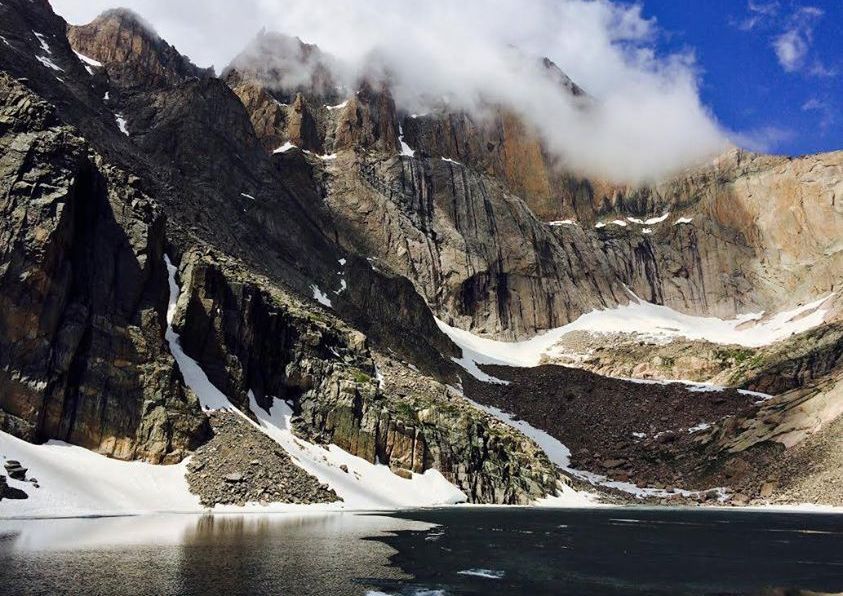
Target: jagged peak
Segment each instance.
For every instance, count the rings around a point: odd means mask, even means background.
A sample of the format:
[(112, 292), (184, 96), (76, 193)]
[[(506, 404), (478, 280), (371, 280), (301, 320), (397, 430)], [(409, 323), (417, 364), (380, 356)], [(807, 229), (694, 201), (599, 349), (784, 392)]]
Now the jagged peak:
[(74, 50), (102, 62), (106, 67), (113, 83), (124, 88), (146, 88), (172, 84), (192, 78), (205, 78), (214, 75), (214, 68), (201, 68), (158, 35), (153, 26), (137, 13), (124, 8), (106, 10), (87, 25), (67, 26), (67, 38)]
[(147, 33), (152, 38), (156, 40), (162, 40), (152, 24), (134, 11), (128, 8), (119, 7), (117, 8), (108, 9), (99, 14), (89, 25), (98, 24), (108, 20), (116, 20), (121, 22), (121, 24), (137, 26)]
[(326, 101), (333, 101), (345, 92), (338, 80), (342, 79), (338, 62), (333, 56), (323, 52), (317, 45), (306, 43), (299, 38), (278, 32), (262, 29), (233, 60), (223, 72), (223, 78), (230, 81), (254, 81), (266, 88), (283, 101), (290, 101), (300, 92), (310, 97), (320, 98)]

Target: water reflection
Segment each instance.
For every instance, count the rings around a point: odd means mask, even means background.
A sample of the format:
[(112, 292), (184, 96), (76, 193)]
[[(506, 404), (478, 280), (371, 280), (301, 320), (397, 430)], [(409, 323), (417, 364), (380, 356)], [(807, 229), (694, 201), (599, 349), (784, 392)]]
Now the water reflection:
[[(840, 516), (799, 515), (677, 510), (557, 510), (478, 508), (408, 511), (394, 517), (348, 513), (195, 516), (187, 515), (45, 520), (0, 520), (0, 594), (276, 594), (307, 595), (420, 594), (764, 594), (784, 596), (836, 591), (843, 586), (843, 521)], [(788, 590), (769, 589), (765, 586), (790, 586)]]
[(153, 594), (362, 594), (366, 592), (364, 578), (373, 576), (398, 580), (407, 577), (387, 564), (394, 551), (385, 544), (361, 539), (399, 530), (422, 530), (430, 524), (380, 516), (345, 513), (271, 515), (170, 515), (116, 518), (0, 521), (0, 568), (4, 593)]

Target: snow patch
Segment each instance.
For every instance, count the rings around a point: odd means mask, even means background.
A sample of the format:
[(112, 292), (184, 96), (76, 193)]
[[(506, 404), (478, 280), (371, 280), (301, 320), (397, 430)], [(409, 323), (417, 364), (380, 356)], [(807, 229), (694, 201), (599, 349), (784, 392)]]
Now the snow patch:
[[(575, 469), (570, 466), (570, 450), (562, 443), (544, 431), (536, 428), (522, 420), (517, 420), (511, 415), (497, 408), (480, 404), (464, 398), (476, 407), (488, 413), (497, 419), (514, 428), (535, 442), (547, 455), (551, 461), (569, 475), (593, 485), (618, 490), (639, 499), (646, 498), (666, 498), (679, 495), (686, 497), (695, 497), (709, 491), (689, 491), (681, 489), (668, 490), (652, 488), (643, 488), (628, 482), (615, 481), (596, 473)], [(723, 488), (717, 488), (718, 500), (725, 501), (727, 497), (727, 491)], [(580, 491), (574, 491), (578, 498), (584, 498)]]
[(761, 347), (808, 330), (822, 323), (830, 307), (831, 294), (810, 303), (764, 318), (761, 313), (746, 314), (730, 320), (684, 314), (667, 307), (639, 300), (611, 309), (593, 311), (564, 326), (550, 330), (525, 341), (507, 342), (480, 337), (437, 320), (440, 329), (460, 347), (470, 352), (473, 362), (481, 364), (499, 364), (523, 367), (537, 366), (544, 355), (552, 356), (557, 353), (553, 348), (562, 336), (573, 331), (588, 331), (594, 333), (634, 333), (668, 340), (682, 337), (692, 340), (703, 340), (721, 344), (736, 344), (748, 347)]
[(644, 228), (640, 231), (642, 231), (642, 234), (652, 234), (652, 231), (654, 231), (650, 228)]
[(548, 222), (548, 225), (555, 227), (566, 225), (577, 225), (576, 222), (570, 219), (564, 219), (566, 220), (561, 220)]
[(694, 433), (701, 432), (709, 429), (712, 427), (711, 423), (703, 422), (687, 429), (689, 433), (693, 434)]
[(486, 569), (469, 569), (467, 570), (463, 570), (456, 572), (460, 575), (464, 575), (496, 580), (501, 579), (505, 576), (505, 571), (492, 570)]
[(274, 154), (283, 153), (287, 153), (285, 152), (292, 150), (290, 149), (298, 148), (297, 146), (288, 141), (273, 151)]
[(345, 101), (337, 105), (331, 106), (326, 106), (326, 108), (330, 111), (341, 110), (348, 106), (348, 100)]
[(43, 51), (45, 51), (48, 55), (52, 55), (51, 49), (46, 41), (45, 36), (42, 34), (33, 30), (32, 32), (37, 39)]
[(127, 122), (125, 118), (120, 114), (115, 114), (115, 118), (119, 129), (124, 135), (129, 136), (129, 132), (127, 128)]
[(313, 291), (313, 297), (316, 301), (325, 306), (332, 309), (332, 304), (327, 294), (326, 294), (319, 289), (315, 284), (310, 286)]
[[(422, 474), (413, 474), (409, 480), (395, 475), (387, 465), (374, 464), (346, 452), (335, 445), (325, 447), (309, 443), (294, 435), (291, 429), (292, 409), (282, 400), (275, 398), (269, 412), (262, 409), (250, 392), (250, 407), (253, 414), (257, 417), (261, 430), (285, 449), (299, 466), (322, 482), (326, 483), (344, 499), (343, 508), (358, 509), (378, 509), (398, 507), (417, 507), (461, 503), (467, 500), (466, 495), (448, 481), (436, 470), (431, 469)], [(341, 465), (347, 467), (347, 473), (342, 470)]]
[(691, 223), (694, 219), (690, 217), (679, 217), (674, 223), (674, 225), (687, 224)]
[(441, 158), (442, 161), (458, 165), (462, 166), (463, 165), (462, 163), (452, 159), (444, 157)]
[(651, 218), (645, 220), (644, 223), (647, 225), (652, 225), (660, 223), (665, 221), (669, 217), (670, 213), (669, 211), (663, 215), (659, 217)]
[(35, 488), (27, 481), (7, 480), (9, 485), (25, 491), (30, 497), (25, 500), (0, 500), (0, 517), (60, 517), (94, 515), (138, 514), (156, 512), (197, 512), (202, 510), (198, 496), (190, 494), (185, 476), (187, 460), (177, 465), (155, 465), (142, 462), (129, 462), (112, 459), (89, 450), (59, 441), (51, 441), (42, 445), (31, 444), (0, 431), (0, 454), (6, 458), (20, 461), (28, 470), (27, 477), (38, 479), (39, 488)]
[(95, 75), (95, 72), (92, 67), (99, 68), (103, 67), (102, 63), (78, 52), (74, 51), (74, 53), (77, 57), (83, 64), (86, 70), (91, 76)]
[(245, 193), (240, 193), (240, 197), (241, 196), (245, 198), (251, 199), (252, 201), (256, 201), (257, 199), (253, 196), (249, 194)]
[(42, 56), (36, 56), (36, 59), (44, 66), (56, 71), (64, 72), (64, 69), (55, 64), (52, 60), (46, 57)]
[(606, 227), (606, 224), (602, 222), (599, 222), (595, 224), (595, 228), (599, 228), (598, 229)]
[(401, 148), (401, 156), (414, 157), (416, 152), (405, 142), (403, 128), (401, 124), (399, 124), (399, 140)]

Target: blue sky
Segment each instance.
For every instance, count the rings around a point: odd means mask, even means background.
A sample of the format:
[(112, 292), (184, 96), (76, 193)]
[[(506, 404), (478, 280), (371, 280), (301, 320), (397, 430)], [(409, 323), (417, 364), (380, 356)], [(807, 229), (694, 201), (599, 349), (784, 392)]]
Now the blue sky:
[(701, 97), (727, 129), (744, 133), (764, 149), (777, 153), (798, 154), (843, 149), (843, 0), (788, 1), (783, 0), (643, 0), (643, 16), (657, 19), (660, 31), (658, 45), (660, 51), (670, 52), (691, 50), (701, 71)]

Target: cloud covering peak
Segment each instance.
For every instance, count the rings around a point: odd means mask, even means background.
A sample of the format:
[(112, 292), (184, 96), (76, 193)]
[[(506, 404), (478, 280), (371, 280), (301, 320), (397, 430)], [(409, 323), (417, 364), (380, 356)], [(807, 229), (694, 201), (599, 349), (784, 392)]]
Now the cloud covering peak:
[[(249, 0), (234, 10), (228, 1), (186, 0), (176, 3), (159, 0), (123, 0), (154, 24), (163, 37), (201, 64), (225, 65), (263, 28), (294, 35), (335, 57), (349, 79), (376, 72), (388, 74), (399, 108), (417, 112), (445, 99), (452, 108), (478, 112), (490, 104), (500, 104), (520, 115), (570, 167), (587, 174), (633, 182), (659, 178), (720, 151), (726, 144), (726, 134), (699, 99), (696, 63), (689, 53), (660, 55), (654, 50), (658, 24), (642, 17), (640, 6), (614, 3), (607, 0), (473, 0), (429, 0), (422, 4), (380, 0)], [(594, 99), (586, 107), (570, 94), (560, 92), (559, 85), (541, 65), (541, 57), (549, 57)], [(110, 0), (92, 0), (79, 8), (73, 0), (52, 0), (56, 10), (73, 22), (92, 18), (91, 11), (110, 7)]]

